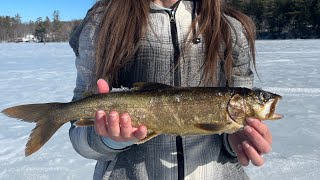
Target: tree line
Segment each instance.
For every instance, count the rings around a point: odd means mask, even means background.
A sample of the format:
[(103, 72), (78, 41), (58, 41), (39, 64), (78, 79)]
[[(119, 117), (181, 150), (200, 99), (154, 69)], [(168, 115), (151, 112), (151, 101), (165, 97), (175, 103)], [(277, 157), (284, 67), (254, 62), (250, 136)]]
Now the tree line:
[[(257, 26), (257, 39), (277, 39), (300, 38), (320, 38), (320, 0), (226, 0), (226, 3), (238, 10), (250, 16)], [(31, 21), (27, 23), (22, 23), (20, 15), (18, 14), (13, 17), (7, 16), (0, 16), (0, 41), (8, 41), (17, 39), (29, 34), (35, 35), (39, 41), (52, 42), (56, 42), (67, 41), (72, 33), (77, 27), (82, 20), (62, 21), (60, 19), (60, 15), (59, 11), (54, 11), (51, 20), (48, 16), (44, 19), (41, 17), (37, 18), (36, 21)]]
[(257, 27), (257, 34), (258, 38), (263, 39), (277, 39), (300, 38), (320, 38), (320, 0), (226, 0), (232, 6), (238, 10), (243, 12), (251, 17), (255, 23)]
[(0, 16), (0, 41), (19, 41), (23, 37), (30, 35), (34, 35), (39, 42), (61, 42), (68, 41), (70, 35), (77, 27), (80, 24), (81, 20), (63, 21), (60, 18), (60, 11), (54, 11), (51, 19), (47, 16), (44, 20), (41, 16), (34, 21), (30, 21), (26, 23), (21, 23), (21, 17), (18, 13), (14, 17), (6, 16)]

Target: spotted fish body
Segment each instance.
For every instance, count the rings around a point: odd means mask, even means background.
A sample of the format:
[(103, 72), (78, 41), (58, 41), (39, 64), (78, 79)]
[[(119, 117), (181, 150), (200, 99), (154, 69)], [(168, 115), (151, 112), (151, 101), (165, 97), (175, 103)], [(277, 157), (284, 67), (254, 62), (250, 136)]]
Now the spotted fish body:
[(137, 143), (142, 143), (160, 134), (187, 135), (198, 135), (209, 134), (232, 133), (238, 131), (244, 126), (246, 117), (256, 117), (262, 120), (269, 119), (280, 119), (282, 116), (275, 113), (275, 107), (281, 96), (268, 92), (260, 90), (253, 90), (245, 88), (226, 88), (204, 87), (175, 88), (170, 86), (154, 83), (137, 83), (135, 90), (105, 94), (93, 95), (80, 100), (68, 103), (55, 103), (22, 105), (6, 109), (2, 112), (8, 116), (30, 122), (36, 122), (37, 126), (33, 131), (26, 146), (26, 155), (30, 155), (42, 147), (59, 128), (68, 121), (77, 120), (74, 125), (81, 126), (88, 126), (94, 124), (94, 116), (97, 110), (103, 110), (107, 112), (114, 110), (120, 113), (129, 113), (132, 120), (133, 126), (144, 125), (148, 128), (148, 136), (143, 140)]
[[(238, 124), (234, 121), (228, 118), (227, 106), (234, 92), (230, 91), (220, 92), (224, 89), (212, 88), (175, 88), (173, 89), (165, 89), (153, 91), (148, 91), (140, 92), (140, 91), (113, 93), (109, 95), (97, 95), (93, 98), (87, 98), (77, 104), (78, 108), (81, 109), (89, 104), (94, 104), (91, 110), (81, 111), (85, 113), (82, 115), (79, 111), (77, 116), (92, 118), (97, 110), (101, 109), (107, 111), (115, 110), (121, 113), (128, 112), (133, 120), (133, 125), (135, 126), (143, 124), (151, 131), (158, 133), (181, 135), (204, 134), (211, 134), (227, 132), (233, 132), (242, 127), (242, 124)], [(194, 127), (199, 124), (214, 124), (216, 129), (209, 131)]]

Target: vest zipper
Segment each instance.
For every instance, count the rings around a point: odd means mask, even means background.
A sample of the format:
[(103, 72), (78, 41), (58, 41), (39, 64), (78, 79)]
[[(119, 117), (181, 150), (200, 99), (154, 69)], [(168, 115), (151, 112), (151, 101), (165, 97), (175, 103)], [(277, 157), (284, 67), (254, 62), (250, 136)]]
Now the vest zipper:
[(175, 9), (166, 12), (169, 14), (170, 20), (170, 24), (172, 40), (174, 52), (174, 58), (173, 62), (174, 72), (174, 80), (173, 82), (174, 86), (179, 86), (181, 85), (180, 68), (178, 65), (178, 63), (180, 55), (180, 51), (178, 37), (177, 27), (175, 19)]
[(178, 180), (183, 180), (184, 178), (185, 171), (184, 164), (184, 155), (183, 144), (183, 140), (181, 136), (176, 136), (176, 145), (177, 153), (178, 169)]
[[(178, 37), (177, 24), (176, 26), (175, 13), (178, 6), (178, 5), (172, 10), (166, 12), (169, 14), (170, 20), (170, 24), (172, 40), (174, 52), (174, 58), (173, 62), (174, 72), (174, 80), (173, 82), (174, 86), (181, 86), (181, 72), (179, 64), (180, 51)], [(176, 136), (176, 148), (177, 152), (178, 172), (178, 180), (183, 180), (184, 178), (185, 171), (184, 164), (184, 157), (183, 144), (183, 140), (181, 136)]]

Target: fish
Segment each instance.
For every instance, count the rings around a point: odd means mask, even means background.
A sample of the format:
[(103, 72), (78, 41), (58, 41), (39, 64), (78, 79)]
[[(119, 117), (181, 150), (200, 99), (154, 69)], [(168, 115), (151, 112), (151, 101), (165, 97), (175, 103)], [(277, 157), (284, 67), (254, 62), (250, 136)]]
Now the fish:
[(52, 103), (32, 104), (21, 105), (5, 109), (1, 112), (9, 117), (32, 123), (36, 123), (36, 127), (32, 131), (27, 142), (25, 152), (25, 156), (29, 156), (40, 149), (52, 136), (61, 126), (68, 122), (73, 121), (76, 127), (93, 126), (96, 111), (101, 110), (108, 112), (114, 110), (120, 113), (129, 113), (132, 120), (133, 126), (145, 125), (148, 130), (147, 137), (136, 143), (139, 144), (143, 143), (161, 134), (168, 134), (184, 136), (187, 135), (199, 135), (229, 133), (230, 134), (242, 130), (246, 124), (246, 117), (254, 117), (260, 120), (275, 120), (280, 119), (284, 116), (275, 112), (276, 107), (282, 96), (259, 89), (252, 89), (240, 87), (173, 87), (168, 85), (157, 83), (140, 82), (133, 84), (133, 88), (129, 90), (104, 94), (96, 94), (90, 95), (79, 100), (65, 103), (57, 102)]

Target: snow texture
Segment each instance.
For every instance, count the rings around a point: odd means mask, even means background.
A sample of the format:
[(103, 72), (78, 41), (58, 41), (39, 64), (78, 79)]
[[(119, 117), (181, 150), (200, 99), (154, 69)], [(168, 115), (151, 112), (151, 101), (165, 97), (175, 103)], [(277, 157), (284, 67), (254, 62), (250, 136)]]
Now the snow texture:
[[(320, 147), (320, 109), (320, 77), (319, 73), (320, 67), (320, 40), (277, 40), (275, 41), (257, 41), (257, 68), (260, 79), (256, 78), (255, 86), (267, 90), (281, 94), (283, 98), (278, 107), (277, 111), (286, 117), (281, 120), (267, 123), (273, 134), (273, 149), (271, 153), (263, 156), (266, 161), (264, 166), (260, 167), (248, 166), (246, 171), (252, 180), (277, 179), (282, 180), (303, 179), (314, 180), (320, 178)], [(50, 43), (44, 44), (36, 43), (1, 43), (0, 48), (0, 110), (16, 105), (31, 103), (58, 102), (67, 102), (71, 100), (75, 84), (76, 72), (74, 64), (74, 54), (67, 43)], [(77, 154), (72, 147), (68, 135), (70, 124), (66, 124), (36, 153), (28, 157), (24, 157), (24, 147), (28, 139), (30, 131), (34, 128), (34, 124), (30, 124), (14, 120), (0, 114), (0, 179), (18, 180), (23, 179), (41, 180), (52, 179), (66, 179), (70, 180), (85, 179), (92, 179), (95, 161), (86, 159)]]

